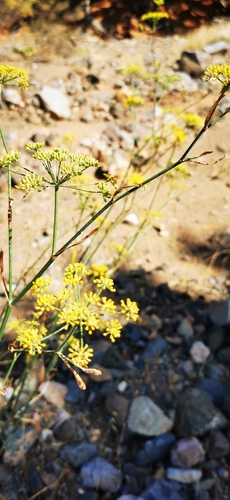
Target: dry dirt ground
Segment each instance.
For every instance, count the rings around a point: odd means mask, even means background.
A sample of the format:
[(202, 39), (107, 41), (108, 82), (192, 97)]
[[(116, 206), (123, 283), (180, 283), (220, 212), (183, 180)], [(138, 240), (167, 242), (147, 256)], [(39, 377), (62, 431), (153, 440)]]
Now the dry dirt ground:
[[(142, 233), (137, 245), (125, 264), (129, 269), (142, 268), (154, 274), (155, 283), (167, 282), (170, 287), (186, 291), (193, 295), (201, 294), (209, 298), (219, 298), (227, 293), (227, 286), (213, 286), (216, 276), (222, 285), (227, 277), (228, 251), (225, 240), (220, 236), (229, 229), (229, 119), (228, 114), (224, 119), (206, 133), (193, 150), (194, 155), (209, 150), (213, 151), (212, 156), (201, 159), (208, 165), (189, 164), (190, 178), (180, 181), (182, 187), (168, 194), (167, 182), (157, 194), (153, 210), (161, 210), (162, 217), (159, 223), (161, 231), (150, 225), (147, 230)], [(87, 102), (88, 96), (114, 93), (115, 78), (121, 78), (119, 69), (124, 66), (143, 63), (150, 51), (151, 41), (145, 38), (129, 40), (112, 40), (104, 41), (89, 33), (70, 32), (62, 26), (51, 27), (47, 26), (38, 32), (32, 32), (27, 28), (22, 28), (18, 33), (1, 37), (0, 42), (1, 61), (27, 68), (33, 86), (26, 96), (34, 95), (39, 85), (65, 81), (70, 71), (81, 72), (84, 77), (85, 68), (79, 67), (79, 61), (85, 58), (90, 60), (90, 72), (101, 77), (97, 88), (91, 88), (82, 95)], [(27, 103), (25, 108), (5, 109), (0, 110), (1, 125), (6, 135), (13, 132), (12, 146), (21, 150), (34, 134), (42, 132), (44, 128), (62, 141), (63, 133), (75, 133), (72, 148), (83, 153), (80, 143), (84, 137), (94, 137), (106, 128), (108, 122), (100, 119), (84, 124), (76, 114), (71, 120), (53, 120), (46, 112), (40, 119)], [(22, 199), (22, 194), (15, 191), (14, 195), (15, 259), (15, 270), (17, 278), (26, 264), (33, 262), (36, 256), (44, 250), (47, 241), (43, 235), (50, 231), (51, 221), (47, 216), (51, 209), (50, 192), (43, 193), (43, 198), (33, 195)], [(205, 117), (217, 94), (198, 89), (196, 93), (179, 92), (167, 95), (163, 103), (165, 107), (170, 106), (178, 107)], [(170, 68), (180, 56), (186, 42), (185, 38), (175, 36), (155, 39), (154, 52), (164, 63), (166, 68)], [(60, 217), (68, 230), (68, 236), (72, 234), (76, 213), (68, 194), (62, 201)], [(1, 211), (1, 244), (7, 260), (6, 239), (6, 194), (3, 181), (0, 195)], [(135, 211), (139, 217), (144, 204), (155, 188), (156, 184), (150, 183), (144, 193), (140, 191), (136, 194)], [(112, 234), (112, 241), (123, 243), (128, 231), (131, 236), (135, 228), (120, 224)], [(36, 47), (37, 53), (29, 58), (15, 52), (15, 47), (24, 48), (29, 46)], [(95, 258), (109, 260), (110, 254), (106, 244)], [(185, 144), (174, 156), (175, 161), (190, 142), (194, 135), (192, 131)], [(211, 265), (221, 262), (225, 264), (223, 268)], [(198, 33), (197, 42), (199, 46), (201, 42)], [(65, 253), (65, 263), (70, 257)], [(228, 54), (223, 59), (227, 63)], [(55, 272), (60, 273), (60, 265)], [(36, 234), (32, 231), (36, 225)]]

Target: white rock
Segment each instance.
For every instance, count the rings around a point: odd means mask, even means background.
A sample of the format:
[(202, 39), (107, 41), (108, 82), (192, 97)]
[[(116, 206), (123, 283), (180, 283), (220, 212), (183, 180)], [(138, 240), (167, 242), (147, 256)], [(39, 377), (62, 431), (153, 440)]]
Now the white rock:
[(25, 104), (21, 97), (20, 93), (15, 89), (13, 88), (7, 88), (2, 91), (2, 97), (4, 101), (10, 104), (13, 104), (20, 107), (25, 107)]
[(65, 403), (65, 397), (68, 391), (68, 389), (65, 385), (52, 380), (51, 381), (47, 381), (43, 383), (39, 386), (39, 390), (42, 395), (44, 396), (47, 401), (55, 406), (60, 409), (64, 407)]
[(128, 383), (124, 380), (120, 382), (117, 387), (117, 390), (122, 393), (123, 392), (125, 391), (128, 385)]
[(84, 138), (80, 141), (80, 145), (84, 147), (90, 148), (92, 145), (92, 140), (90, 138), (86, 137)]
[(166, 471), (167, 478), (176, 481), (189, 484), (200, 480), (202, 476), (202, 471), (201, 471), (197, 469), (184, 469), (174, 468), (168, 467)]
[(177, 333), (182, 336), (186, 338), (190, 338), (194, 335), (193, 328), (191, 323), (187, 318), (183, 318), (179, 325), (177, 329)]
[(206, 360), (209, 356), (211, 352), (209, 348), (201, 341), (195, 341), (192, 346), (190, 350), (190, 354), (192, 358), (192, 360), (196, 363), (202, 363), (206, 361)]
[(214, 43), (210, 44), (209, 44), (204, 47), (204, 51), (209, 54), (211, 55), (220, 52), (225, 52), (228, 50), (229, 46), (224, 40), (220, 40)]
[(125, 157), (118, 149), (117, 151), (115, 151), (113, 156), (114, 162), (117, 168), (121, 168), (124, 169), (128, 168), (130, 161), (130, 159)]
[(123, 222), (131, 225), (137, 226), (141, 223), (140, 222), (136, 214), (132, 213), (128, 214), (127, 215), (124, 219)]
[(173, 423), (163, 412), (151, 399), (146, 396), (139, 396), (133, 400), (130, 406), (127, 425), (131, 431), (141, 435), (150, 436), (157, 436), (164, 433), (168, 432), (172, 429)]
[(44, 107), (48, 111), (60, 119), (65, 118), (67, 119), (70, 118), (71, 112), (70, 107), (69, 100), (65, 94), (59, 90), (49, 86), (44, 86), (41, 91), (37, 94), (41, 100)]

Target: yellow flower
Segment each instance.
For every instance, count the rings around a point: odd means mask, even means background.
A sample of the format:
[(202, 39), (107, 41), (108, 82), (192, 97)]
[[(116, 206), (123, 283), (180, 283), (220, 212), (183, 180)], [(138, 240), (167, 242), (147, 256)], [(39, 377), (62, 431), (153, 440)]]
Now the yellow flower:
[(9, 324), (9, 329), (14, 329), (17, 335), (16, 337), (16, 341), (22, 349), (28, 350), (29, 354), (33, 356), (38, 353), (39, 354), (43, 353), (43, 348), (47, 345), (43, 341), (43, 339), (47, 333), (47, 329), (43, 326), (40, 325), (38, 321), (32, 320), (25, 320), (21, 319), (13, 322)]
[(74, 287), (79, 284), (83, 284), (83, 280), (82, 278), (83, 276), (89, 274), (85, 265), (81, 263), (75, 263), (73, 264), (69, 264), (65, 269), (63, 274), (64, 276), (64, 284), (67, 285), (71, 285)]
[(48, 292), (49, 290), (49, 288), (52, 282), (52, 278), (44, 277), (40, 277), (34, 281), (32, 286), (31, 289), (33, 295), (37, 295), (38, 296), (44, 294), (44, 292)]
[(108, 272), (108, 267), (104, 264), (98, 264), (94, 263), (96, 264), (92, 264), (89, 272), (90, 276), (91, 274), (95, 277), (97, 277), (106, 276)]
[(38, 297), (34, 307), (35, 311), (36, 311), (35, 316), (37, 318), (41, 316), (45, 311), (49, 312), (55, 309), (56, 298), (54, 295), (47, 293), (43, 293), (45, 294), (41, 295)]
[(3, 168), (8, 168), (12, 163), (16, 163), (20, 156), (20, 153), (16, 151), (16, 152), (13, 150), (9, 152), (11, 153), (7, 153), (1, 158), (0, 159), (0, 167)]
[(83, 348), (82, 346), (81, 348), (79, 339), (73, 338), (70, 343), (70, 347), (68, 349), (69, 352), (68, 357), (71, 361), (72, 364), (78, 367), (86, 367), (91, 361), (92, 356), (93, 358), (93, 349), (89, 348), (88, 344), (85, 344)]
[(112, 279), (110, 278), (105, 277), (101, 276), (100, 278), (97, 278), (93, 280), (93, 284), (94, 282), (98, 288), (102, 290), (107, 289), (111, 291), (111, 292), (115, 292), (116, 290), (114, 287), (114, 283)]
[(105, 324), (106, 328), (104, 334), (103, 332), (103, 336), (105, 336), (109, 335), (111, 342), (115, 342), (115, 339), (120, 337), (122, 326), (118, 321), (119, 320), (116, 319), (108, 321)]
[(124, 102), (124, 107), (128, 108), (129, 107), (135, 106), (142, 105), (145, 103), (145, 99), (137, 96), (128, 96)]
[(149, 12), (141, 16), (141, 20), (144, 21), (149, 20), (158, 21), (164, 18), (169, 18), (169, 14), (166, 12), (160, 12), (156, 11), (158, 12)]
[(108, 313), (116, 313), (116, 306), (113, 300), (112, 299), (108, 299), (105, 297), (101, 297), (101, 311), (104, 311)]
[(16, 188), (17, 189), (24, 191), (28, 193), (36, 191), (39, 192), (43, 191), (42, 190), (42, 185), (41, 185), (43, 180), (42, 176), (40, 176), (34, 173), (30, 174), (27, 174), (20, 179)]
[(9, 65), (0, 65), (0, 84), (9, 85), (14, 83), (17, 86), (21, 86), (25, 88), (29, 86), (28, 74), (26, 70)]
[(180, 116), (183, 120), (188, 128), (196, 128), (200, 127), (203, 123), (203, 119), (199, 116), (195, 114), (191, 113), (182, 113)]
[(125, 256), (127, 253), (127, 249), (122, 245), (118, 243), (111, 243), (111, 247), (112, 247), (118, 252), (119, 256)]
[(126, 319), (128, 322), (131, 318), (134, 322), (135, 321), (138, 319), (139, 315), (139, 309), (136, 303), (136, 302), (131, 301), (128, 297), (125, 304), (125, 301), (123, 300), (120, 301), (121, 307), (123, 308), (121, 312), (126, 315)]
[(225, 64), (224, 65), (218, 64), (213, 64), (208, 66), (204, 72), (204, 76), (203, 79), (205, 81), (209, 81), (210, 79), (219, 81), (225, 86), (230, 85), (230, 66), (229, 66)]

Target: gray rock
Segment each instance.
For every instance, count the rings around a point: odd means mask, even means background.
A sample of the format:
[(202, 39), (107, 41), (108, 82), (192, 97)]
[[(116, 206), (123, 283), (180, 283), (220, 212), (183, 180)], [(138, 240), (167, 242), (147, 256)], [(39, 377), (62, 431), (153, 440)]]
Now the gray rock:
[(214, 301), (210, 303), (209, 308), (209, 316), (212, 322), (217, 325), (221, 326), (228, 325), (230, 322), (230, 298), (226, 298), (228, 299), (218, 301)]
[(223, 406), (225, 398), (225, 391), (221, 383), (216, 380), (204, 377), (201, 380), (197, 385), (196, 387), (206, 393), (211, 399), (214, 405), (220, 408)]
[(208, 396), (202, 391), (196, 388), (189, 388), (179, 397), (176, 412), (176, 431), (178, 435), (182, 437), (187, 436), (199, 436), (210, 430), (220, 429), (227, 425), (227, 420), (223, 414), (216, 408)]
[(206, 377), (217, 381), (223, 381), (225, 377), (226, 372), (225, 368), (221, 365), (213, 363), (206, 363), (204, 369), (204, 373)]
[(168, 348), (168, 344), (159, 334), (155, 339), (149, 342), (148, 343), (145, 350), (144, 354), (145, 360), (146, 362), (150, 362), (154, 360), (155, 357), (160, 355)]
[(189, 352), (190, 352), (190, 354), (194, 363), (200, 364), (205, 362), (209, 356), (211, 352), (209, 348), (201, 341), (195, 341), (192, 346)]
[(208, 453), (210, 458), (219, 458), (228, 455), (230, 451), (230, 442), (227, 438), (222, 432), (218, 431), (214, 431), (210, 433), (209, 438)]
[(66, 445), (62, 448), (61, 453), (60, 455), (62, 460), (66, 462), (72, 466), (76, 468), (79, 468), (89, 460), (97, 455), (97, 447), (95, 444), (82, 442), (83, 443), (78, 444), (74, 444)]
[(204, 450), (201, 444), (197, 438), (193, 436), (194, 437), (183, 438), (177, 441), (172, 448), (170, 454), (170, 461), (173, 466), (184, 468), (189, 468), (198, 463), (202, 462), (204, 458)]
[(194, 333), (193, 328), (191, 323), (187, 318), (183, 318), (179, 325), (177, 329), (177, 333), (185, 338), (190, 338), (194, 336)]
[(183, 483), (190, 484), (196, 482), (200, 480), (202, 476), (202, 471), (201, 471), (197, 469), (181, 469), (169, 467), (166, 470), (166, 472), (167, 478), (176, 481)]
[(84, 107), (82, 110), (80, 118), (81, 121), (87, 123), (91, 123), (93, 120), (93, 115), (92, 111), (90, 107)]
[(225, 365), (229, 365), (230, 363), (230, 346), (226, 347), (220, 348), (217, 354), (217, 360), (221, 363)]
[(121, 486), (122, 480), (122, 473), (111, 464), (102, 458), (101, 457), (97, 457), (86, 463), (82, 467), (80, 473), (80, 479), (83, 486), (90, 488), (99, 488), (106, 492), (114, 493), (118, 492)]
[(173, 423), (153, 401), (149, 398), (145, 396), (139, 396), (133, 400), (130, 406), (127, 425), (129, 429), (133, 432), (141, 435), (150, 436), (156, 436), (167, 432), (172, 429)]
[(59, 413), (57, 422), (54, 426), (53, 428), (54, 436), (61, 441), (67, 441), (71, 440), (75, 437), (77, 429), (77, 425), (76, 422), (72, 416), (65, 410), (61, 410)]
[(210, 348), (213, 353), (214, 353), (220, 348), (221, 348), (224, 342), (226, 334), (223, 328), (219, 327), (214, 327), (214, 329), (209, 332), (208, 332), (207, 336), (206, 341), (207, 346)]
[(138, 455), (137, 453), (136, 463), (141, 466), (146, 466), (151, 464), (155, 462), (164, 460), (168, 454), (172, 446), (176, 442), (176, 437), (171, 433), (167, 433), (159, 436), (152, 440), (147, 440), (144, 445), (144, 449), (139, 451)]
[(220, 40), (214, 43), (208, 44), (204, 46), (204, 51), (209, 54), (212, 55), (221, 52), (225, 53), (229, 48), (229, 46), (226, 41), (222, 40)]
[(25, 104), (20, 94), (16, 89), (12, 88), (5, 88), (2, 92), (2, 100), (9, 104), (12, 104), (19, 107), (25, 107)]
[(59, 119), (66, 119), (70, 118), (71, 114), (70, 106), (69, 101), (66, 95), (58, 89), (51, 87), (47, 85), (42, 88), (37, 94), (40, 99), (45, 110), (49, 112), (54, 116)]
[(141, 495), (143, 499), (148, 500), (182, 500), (182, 498), (179, 494), (178, 492), (181, 488), (181, 486), (177, 483), (179, 482), (172, 481), (168, 481), (164, 479), (156, 479), (153, 484), (148, 487)]

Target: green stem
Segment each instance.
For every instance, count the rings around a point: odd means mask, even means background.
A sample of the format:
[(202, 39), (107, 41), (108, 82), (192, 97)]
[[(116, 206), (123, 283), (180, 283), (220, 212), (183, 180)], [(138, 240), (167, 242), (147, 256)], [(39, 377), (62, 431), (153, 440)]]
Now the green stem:
[(4, 388), (6, 383), (9, 378), (11, 373), (14, 366), (21, 354), (21, 352), (20, 352), (16, 354), (15, 354), (14, 358), (11, 363), (9, 368), (5, 376), (3, 381), (2, 386)]
[(58, 219), (58, 203), (59, 199), (58, 198), (59, 190), (59, 186), (57, 185), (55, 186), (54, 205), (54, 214), (53, 229), (52, 248), (52, 255), (54, 255), (56, 250), (57, 233)]

